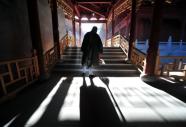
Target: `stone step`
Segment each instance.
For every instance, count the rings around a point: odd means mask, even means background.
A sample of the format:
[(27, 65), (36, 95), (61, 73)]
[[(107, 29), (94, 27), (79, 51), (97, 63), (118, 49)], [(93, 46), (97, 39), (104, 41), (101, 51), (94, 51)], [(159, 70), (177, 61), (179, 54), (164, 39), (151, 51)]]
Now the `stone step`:
[[(118, 47), (116, 48), (105, 48), (104, 46), (103, 51), (104, 53), (105, 51), (112, 52), (117, 51), (121, 52), (122, 50), (122, 49)], [(80, 51), (80, 48), (68, 48), (64, 50), (66, 51), (64, 52), (68, 51), (66, 52), (71, 51)]]
[[(126, 55), (122, 52), (103, 52), (102, 56), (103, 55)], [(64, 52), (63, 56), (64, 55), (82, 55), (84, 53), (80, 52)]]
[[(100, 58), (105, 59), (116, 59), (121, 58), (119, 59), (123, 59), (127, 58), (123, 55), (104, 55)], [(81, 59), (82, 57), (82, 55), (64, 55), (63, 54), (62, 59)]]
[[(104, 62), (107, 64), (125, 64), (126, 63), (124, 59), (104, 59)], [(71, 63), (69, 64), (74, 63), (79, 63), (80, 64), (81, 63), (81, 59), (80, 58), (76, 59), (65, 59), (58, 61), (63, 64), (64, 63)]]
[[(117, 70), (117, 71), (114, 69), (92, 69), (94, 75), (99, 76), (106, 76), (113, 77), (111, 76), (116, 77), (114, 76), (121, 77), (126, 77), (130, 76), (131, 77), (135, 77), (139, 76), (140, 73), (136, 70), (130, 70), (132, 69), (126, 70), (127, 69), (123, 70)], [(82, 76), (82, 71), (83, 73), (82, 69), (55, 69), (54, 67), (53, 72), (53, 73), (62, 74), (60, 75), (67, 76)], [(87, 71), (86, 76), (88, 73)]]
[[(92, 68), (99, 69), (118, 69), (116, 70), (121, 69), (135, 69), (134, 65), (130, 64), (102, 64), (104, 65), (100, 65)], [(82, 69), (82, 65), (80, 64), (62, 64), (58, 63), (57, 65), (56, 63), (55, 69), (59, 68), (60, 69)]]

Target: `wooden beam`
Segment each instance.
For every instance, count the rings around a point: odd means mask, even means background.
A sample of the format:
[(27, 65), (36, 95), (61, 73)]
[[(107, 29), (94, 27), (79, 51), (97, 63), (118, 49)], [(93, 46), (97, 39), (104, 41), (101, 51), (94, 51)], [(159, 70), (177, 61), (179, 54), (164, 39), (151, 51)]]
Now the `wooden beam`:
[(88, 2), (78, 2), (78, 4), (109, 4), (110, 6), (111, 2), (99, 1), (100, 2), (90, 1)]
[(81, 20), (81, 23), (106, 23), (106, 20)]
[(78, 6), (82, 8), (92, 12), (103, 17), (106, 17), (104, 15), (100, 14), (100, 13), (86, 7), (82, 5), (77, 4), (79, 5)]
[(80, 13), (76, 4), (75, 6), (74, 9), (75, 7), (75, 12), (76, 12), (79, 18), (80, 18)]

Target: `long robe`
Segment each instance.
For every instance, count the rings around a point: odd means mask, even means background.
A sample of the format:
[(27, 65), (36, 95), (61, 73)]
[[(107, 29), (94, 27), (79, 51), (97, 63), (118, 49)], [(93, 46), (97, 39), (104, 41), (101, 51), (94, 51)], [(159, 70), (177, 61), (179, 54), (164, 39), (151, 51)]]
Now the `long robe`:
[(89, 67), (93, 65), (94, 66), (99, 65), (99, 54), (102, 54), (103, 52), (103, 45), (101, 40), (98, 34), (94, 32), (87, 32), (84, 37), (81, 48), (82, 53), (83, 51), (82, 61), (82, 65), (86, 65), (89, 66)]

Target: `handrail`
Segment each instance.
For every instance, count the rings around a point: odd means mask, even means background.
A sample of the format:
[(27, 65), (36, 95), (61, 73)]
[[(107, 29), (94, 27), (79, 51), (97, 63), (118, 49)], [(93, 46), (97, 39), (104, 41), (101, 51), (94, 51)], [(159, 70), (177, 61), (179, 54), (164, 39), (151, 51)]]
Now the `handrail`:
[[(131, 57), (131, 62), (137, 66), (143, 73), (145, 65), (146, 54), (138, 49), (134, 47), (132, 48)], [(127, 57), (128, 55), (129, 44), (128, 40), (121, 35), (119, 35), (120, 37), (120, 46), (126, 55)]]
[(39, 70), (37, 56), (35, 53), (34, 56), (29, 58), (25, 58), (12, 60), (0, 62), (0, 90), (0, 102), (7, 98), (9, 96), (18, 92), (24, 88), (38, 79), (39, 75)]
[(57, 50), (58, 44), (55, 44), (52, 48), (47, 51), (44, 55), (45, 70), (47, 72), (49, 72), (53, 67), (56, 63), (58, 59), (57, 52)]

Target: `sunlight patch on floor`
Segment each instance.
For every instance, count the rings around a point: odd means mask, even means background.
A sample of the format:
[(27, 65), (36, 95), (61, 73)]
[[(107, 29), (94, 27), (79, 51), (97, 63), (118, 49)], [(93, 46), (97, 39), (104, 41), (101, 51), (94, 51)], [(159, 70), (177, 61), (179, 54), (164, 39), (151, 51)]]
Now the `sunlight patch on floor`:
[(152, 122), (156, 122), (175, 121), (186, 121), (186, 104), (183, 102), (163, 91), (152, 87), (145, 83), (141, 81), (141, 79), (137, 77), (110, 77), (109, 79), (110, 81), (109, 86), (119, 106), (121, 111), (127, 122), (147, 122), (147, 121)]
[(60, 121), (75, 120), (80, 120), (80, 108), (79, 110), (80, 103), (79, 105), (80, 97), (80, 87), (82, 86), (83, 82), (83, 78), (78, 77), (74, 77), (69, 89), (66, 97), (64, 101), (64, 103), (60, 110), (58, 117), (59, 122)]
[(45, 99), (40, 105), (37, 109), (32, 115), (26, 123), (25, 126), (34, 126), (40, 119), (46, 110), (49, 104), (53, 98), (53, 97), (56, 93), (61, 84), (66, 78), (64, 77), (62, 77), (51, 91)]

